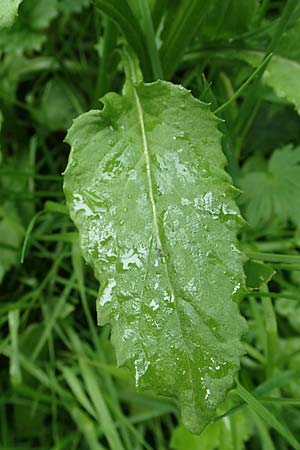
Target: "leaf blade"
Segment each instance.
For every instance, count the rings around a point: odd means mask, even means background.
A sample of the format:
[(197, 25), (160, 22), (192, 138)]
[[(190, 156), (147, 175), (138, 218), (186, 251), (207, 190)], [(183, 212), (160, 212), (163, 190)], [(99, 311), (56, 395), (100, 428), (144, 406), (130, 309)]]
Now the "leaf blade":
[(3, 0), (1, 1), (0, 10), (0, 30), (4, 28), (10, 27), (13, 23), (17, 15), (19, 6), (22, 1), (23, 0)]
[(149, 84), (126, 84), (123, 96), (111, 93), (102, 100), (105, 106), (102, 111), (91, 111), (76, 119), (66, 138), (73, 150), (65, 174), (64, 188), (71, 215), (80, 232), (83, 256), (93, 268), (100, 285), (98, 312), (100, 324), (110, 323), (112, 327), (112, 341), (116, 349), (118, 365), (126, 365), (134, 372), (138, 386), (162, 394), (178, 397), (181, 403), (183, 420), (188, 429), (198, 432), (212, 419), (216, 408), (232, 385), (242, 351), (239, 339), (245, 328), (234, 299), (244, 285), (242, 266), (244, 258), (237, 248), (236, 233), (241, 221), (234, 199), (236, 194), (224, 169), (225, 158), (221, 151), (217, 120), (209, 111), (208, 106), (195, 99), (183, 88), (162, 81)]

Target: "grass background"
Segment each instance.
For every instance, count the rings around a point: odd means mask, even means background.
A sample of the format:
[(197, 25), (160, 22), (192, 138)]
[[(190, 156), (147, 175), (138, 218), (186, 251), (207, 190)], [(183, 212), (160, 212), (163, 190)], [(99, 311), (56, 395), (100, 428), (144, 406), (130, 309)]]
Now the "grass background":
[[(82, 260), (75, 230), (64, 204), (61, 174), (66, 166), (69, 150), (63, 139), (74, 117), (99, 105), (98, 99), (109, 90), (121, 91), (124, 74), (118, 50), (126, 39), (138, 54), (146, 81), (163, 77), (190, 88), (195, 96), (209, 103), (225, 121), (221, 126), (224, 135), (223, 147), (229, 161), (228, 168), (236, 184), (240, 185), (243, 177), (265, 167), (276, 149), (289, 144), (297, 149), (300, 144), (300, 118), (291, 104), (278, 98), (260, 79), (267, 63), (264, 59), (256, 71), (246, 63), (224, 56), (224, 46), (234, 45), (235, 49), (259, 47), (266, 57), (280, 47), (281, 35), (298, 20), (298, 1), (235, 1), (213, 2), (209, 12), (203, 2), (133, 1), (123, 2), (95, 0), (96, 9), (88, 0), (24, 0), (13, 28), (0, 31), (0, 114), (1, 133), (0, 208), (0, 448), (4, 450), (21, 449), (112, 449), (238, 450), (247, 449), (278, 450), (299, 449), (300, 431), (300, 293), (299, 222), (288, 214), (284, 219), (273, 209), (265, 222), (245, 227), (240, 236), (242, 246), (252, 260), (247, 267), (249, 292), (241, 304), (242, 312), (248, 320), (249, 326), (238, 384), (220, 410), (216, 419), (201, 436), (193, 436), (181, 427), (178, 407), (174, 400), (136, 392), (132, 378), (125, 368), (116, 368), (113, 350), (109, 341), (109, 328), (97, 329), (95, 303), (98, 287), (91, 272)], [(299, 184), (295, 183), (294, 190), (282, 199), (282, 211), (287, 201), (297, 206)], [(261, 197), (258, 187), (254, 179), (249, 188)], [(293, 47), (300, 53), (300, 41), (293, 39)], [(245, 215), (249, 199), (240, 203)], [(283, 188), (280, 184), (275, 193), (279, 198)], [(300, 177), (297, 162), (295, 180)]]

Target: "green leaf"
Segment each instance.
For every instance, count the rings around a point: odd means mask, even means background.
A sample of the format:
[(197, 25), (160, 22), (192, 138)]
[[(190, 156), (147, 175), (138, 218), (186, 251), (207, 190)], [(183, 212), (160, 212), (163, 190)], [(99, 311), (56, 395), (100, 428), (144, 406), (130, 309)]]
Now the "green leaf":
[(242, 450), (245, 448), (244, 444), (249, 438), (249, 425), (244, 413), (242, 412), (238, 412), (232, 417), (225, 417), (221, 420), (215, 423), (209, 424), (201, 434), (200, 437), (191, 433), (182, 426), (175, 428), (173, 432), (170, 447), (175, 450), (233, 450), (231, 449)]
[[(276, 54), (274, 54), (262, 76), (262, 82), (274, 89), (274, 90), (278, 97), (294, 105), (299, 115), (300, 113), (300, 60), (295, 60)], [(261, 63), (265, 53), (258, 51), (244, 50), (234, 52), (235, 56), (254, 67), (258, 67)]]
[(285, 31), (281, 36), (279, 41), (276, 47), (276, 54), (291, 60), (296, 60), (300, 61), (300, 46), (298, 37), (300, 32), (300, 6), (298, 3), (297, 9), (294, 14), (295, 20), (290, 21), (289, 25)]
[(1, 0), (0, 9), (0, 29), (10, 27), (13, 23), (17, 15), (19, 6), (21, 4), (22, 0)]
[[(285, 368), (294, 374), (294, 375), (289, 382), (285, 387), (285, 390), (289, 396), (293, 397), (296, 399), (300, 397), (300, 381), (298, 376), (300, 369), (300, 339), (298, 334), (297, 336), (289, 337), (280, 340), (280, 350), (281, 360), (283, 360)], [(297, 314), (299, 316), (299, 310), (293, 312)], [(300, 330), (298, 326), (297, 331)]]
[[(286, 291), (282, 292), (282, 298), (277, 299), (276, 304), (276, 312), (281, 316), (285, 317), (295, 331), (299, 331), (300, 327), (300, 306), (299, 302), (285, 298), (285, 292)], [(287, 290), (286, 293), (291, 294), (289, 293), (294, 293)]]
[(27, 25), (36, 30), (40, 30), (48, 26), (51, 21), (57, 16), (58, 10), (58, 0), (23, 0), (24, 2), (21, 9), (22, 15), (22, 20), (25, 22), (27, 19)]
[(18, 19), (10, 29), (0, 31), (0, 48), (8, 52), (15, 52), (19, 54), (29, 50), (39, 51), (47, 38), (47, 36), (44, 30), (57, 15), (58, 13), (58, 7), (57, 0), (23, 0), (22, 5), (20, 6)]
[(185, 89), (167, 82), (161, 81), (149, 84), (127, 82), (122, 96), (110, 92), (102, 99), (105, 109), (90, 111), (76, 119), (66, 138), (72, 149), (64, 179), (64, 189), (71, 216), (79, 230), (83, 256), (92, 267), (101, 286), (97, 303), (99, 324), (111, 323), (112, 341), (116, 350), (118, 365), (126, 365), (134, 372), (137, 387), (161, 394), (178, 397), (182, 410), (183, 423), (193, 432), (200, 432), (213, 417), (218, 406), (232, 386), (243, 351), (240, 342), (241, 335), (245, 330), (245, 320), (240, 316), (236, 302), (244, 289), (244, 275), (242, 267), (245, 258), (238, 249), (236, 234), (242, 222), (235, 200), (237, 192), (231, 185), (231, 180), (224, 170), (225, 159), (220, 146), (221, 133), (217, 130), (218, 121), (207, 105), (197, 100)]
[(48, 82), (42, 92), (41, 98), (35, 101), (32, 101), (32, 111), (34, 118), (43, 125), (45, 129), (49, 129), (51, 131), (66, 130), (71, 126), (73, 118), (84, 111), (85, 108), (82, 106), (84, 102), (79, 93), (74, 89), (73, 89), (71, 84), (67, 84), (65, 80), (56, 76)]
[(260, 289), (263, 285), (267, 283), (271, 280), (275, 273), (275, 272), (272, 266), (249, 260), (245, 264), (244, 268), (246, 276), (246, 286), (252, 290), (255, 289)]
[[(295, 108), (298, 114), (300, 114), (300, 50), (295, 46), (296, 51), (290, 52), (287, 57), (285, 53), (281, 54), (277, 52), (272, 57), (262, 75), (261, 79), (264, 84), (273, 89), (277, 96), (281, 99), (292, 104)], [(202, 52), (191, 54), (189, 59), (194, 59), (198, 60), (206, 54), (221, 60), (230, 59), (243, 61), (255, 68), (259, 67), (262, 63), (266, 55), (265, 51), (260, 49), (254, 50), (248, 48), (242, 49), (233, 49), (226, 47), (214, 48), (210, 51), (205, 50)]]
[(239, 183), (244, 193), (241, 197), (241, 202), (245, 208), (245, 216), (251, 226), (256, 227), (261, 227), (270, 224), (278, 223), (284, 226), (289, 219), (297, 226), (299, 225), (300, 217), (300, 147), (294, 148), (290, 145), (274, 151), (269, 160), (266, 170), (260, 170), (247, 173), (242, 176)]

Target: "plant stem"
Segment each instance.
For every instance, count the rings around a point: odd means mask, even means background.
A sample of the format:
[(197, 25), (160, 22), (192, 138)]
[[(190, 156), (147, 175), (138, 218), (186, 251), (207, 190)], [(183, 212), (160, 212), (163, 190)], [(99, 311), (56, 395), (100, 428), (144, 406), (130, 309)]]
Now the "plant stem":
[(118, 34), (117, 26), (108, 18), (104, 18), (104, 25), (105, 29), (104, 31), (103, 42), (102, 57), (100, 61), (100, 65), (97, 82), (95, 98), (95, 103), (98, 104), (98, 100), (111, 89), (112, 81), (112, 73), (113, 69), (111, 61), (112, 54), (116, 46), (116, 42)]
[(163, 72), (159, 54), (156, 43), (156, 38), (152, 20), (152, 18), (148, 0), (138, 0), (139, 6), (141, 12), (142, 18), (144, 25), (145, 40), (147, 45), (151, 61), (153, 73), (155, 79), (163, 79)]

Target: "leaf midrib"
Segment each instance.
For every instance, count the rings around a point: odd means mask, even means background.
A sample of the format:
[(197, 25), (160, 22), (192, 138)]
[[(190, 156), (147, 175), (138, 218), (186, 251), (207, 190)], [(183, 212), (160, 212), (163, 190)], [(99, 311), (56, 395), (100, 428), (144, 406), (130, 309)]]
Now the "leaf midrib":
[(162, 257), (165, 268), (166, 274), (171, 291), (172, 297), (174, 300), (175, 306), (174, 310), (176, 314), (178, 320), (179, 326), (185, 349), (186, 358), (190, 374), (190, 378), (192, 385), (193, 404), (196, 405), (195, 394), (195, 384), (187, 346), (182, 328), (179, 314), (177, 310), (177, 299), (175, 295), (173, 287), (169, 273), (168, 265), (166, 260), (166, 256), (163, 249), (162, 240), (160, 235), (155, 201), (154, 197), (152, 177), (150, 161), (150, 157), (148, 144), (146, 134), (144, 120), (144, 116), (140, 100), (137, 92), (135, 87), (133, 86), (134, 97), (138, 115), (142, 138), (143, 148), (144, 158), (145, 156), (147, 179), (148, 183), (149, 193), (153, 217), (153, 221), (154, 225), (157, 243), (162, 253), (163, 257)]

